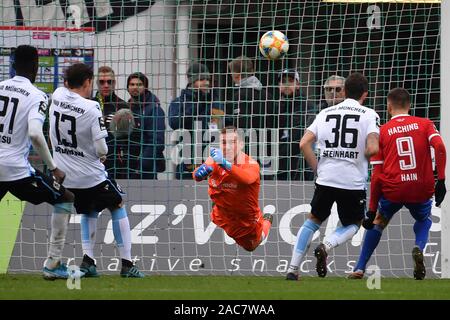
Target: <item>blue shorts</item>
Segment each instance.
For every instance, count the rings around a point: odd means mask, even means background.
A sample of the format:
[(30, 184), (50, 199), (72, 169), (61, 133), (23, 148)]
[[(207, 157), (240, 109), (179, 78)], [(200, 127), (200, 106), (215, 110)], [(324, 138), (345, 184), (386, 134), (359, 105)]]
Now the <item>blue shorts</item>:
[(390, 201), (386, 199), (382, 196), (379, 202), (378, 206), (378, 210), (381, 215), (388, 220), (390, 220), (396, 212), (397, 212), (404, 206), (409, 209), (411, 214), (416, 221), (422, 221), (426, 219), (431, 215), (432, 203), (431, 199), (422, 203), (395, 203)]

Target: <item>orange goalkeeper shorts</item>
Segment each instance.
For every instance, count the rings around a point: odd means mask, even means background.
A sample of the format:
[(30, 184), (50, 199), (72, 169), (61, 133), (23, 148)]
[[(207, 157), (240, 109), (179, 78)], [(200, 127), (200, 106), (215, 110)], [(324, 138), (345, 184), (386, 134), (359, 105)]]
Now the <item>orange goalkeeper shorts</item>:
[(227, 219), (224, 219), (217, 208), (213, 208), (213, 210), (211, 213), (211, 219), (216, 225), (220, 227), (232, 238), (236, 241), (236, 243), (248, 251), (254, 251), (261, 241), (263, 229), (263, 224), (264, 220), (261, 214), (257, 221), (252, 221), (241, 223)]

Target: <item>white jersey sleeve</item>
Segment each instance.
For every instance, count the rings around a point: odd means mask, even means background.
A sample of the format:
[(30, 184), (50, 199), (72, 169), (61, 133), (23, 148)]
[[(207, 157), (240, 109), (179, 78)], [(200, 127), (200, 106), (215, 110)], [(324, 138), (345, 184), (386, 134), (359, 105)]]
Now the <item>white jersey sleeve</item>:
[(35, 119), (41, 120), (43, 122), (45, 121), (47, 114), (48, 104), (48, 100), (47, 96), (44, 94), (39, 97), (39, 95), (38, 94), (35, 100), (34, 100), (32, 105), (30, 107), (30, 111), (28, 115), (28, 121)]
[(104, 120), (104, 119), (100, 110), (100, 107), (97, 103), (97, 108), (93, 108), (92, 111), (92, 125), (91, 130), (93, 141), (96, 141), (107, 137), (108, 135)]
[(368, 114), (366, 124), (367, 131), (367, 135), (371, 133), (375, 133), (379, 134), (380, 130), (380, 118), (378, 114), (375, 111), (371, 110), (369, 110), (373, 112), (371, 112)]

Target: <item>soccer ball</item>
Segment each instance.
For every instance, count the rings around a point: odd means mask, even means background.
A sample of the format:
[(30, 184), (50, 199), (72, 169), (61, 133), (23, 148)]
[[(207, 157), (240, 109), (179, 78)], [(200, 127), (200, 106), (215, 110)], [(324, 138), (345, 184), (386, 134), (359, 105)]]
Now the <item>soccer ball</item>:
[(271, 60), (281, 59), (287, 52), (289, 48), (289, 43), (287, 38), (282, 32), (278, 31), (267, 31), (261, 38), (259, 44), (259, 49), (263, 56)]
[(133, 114), (130, 109), (123, 108), (117, 111), (112, 118), (110, 124), (110, 130), (113, 135), (117, 138), (124, 138), (129, 136), (135, 127), (135, 123)]

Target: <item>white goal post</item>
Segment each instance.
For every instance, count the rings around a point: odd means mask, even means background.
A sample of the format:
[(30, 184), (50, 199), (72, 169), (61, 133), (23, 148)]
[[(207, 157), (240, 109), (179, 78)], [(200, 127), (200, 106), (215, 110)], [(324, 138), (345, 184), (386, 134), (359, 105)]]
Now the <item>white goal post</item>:
[[(440, 128), (442, 137), (448, 149), (450, 145), (450, 126), (444, 124), (450, 117), (450, 111), (449, 107), (450, 103), (450, 80), (450, 1), (442, 1), (441, 6), (441, 126)], [(441, 264), (442, 278), (450, 278), (450, 203), (449, 196), (448, 194), (441, 206)], [(449, 189), (448, 184), (448, 178), (450, 175), (450, 168), (447, 163), (446, 173), (447, 179), (447, 189)]]

